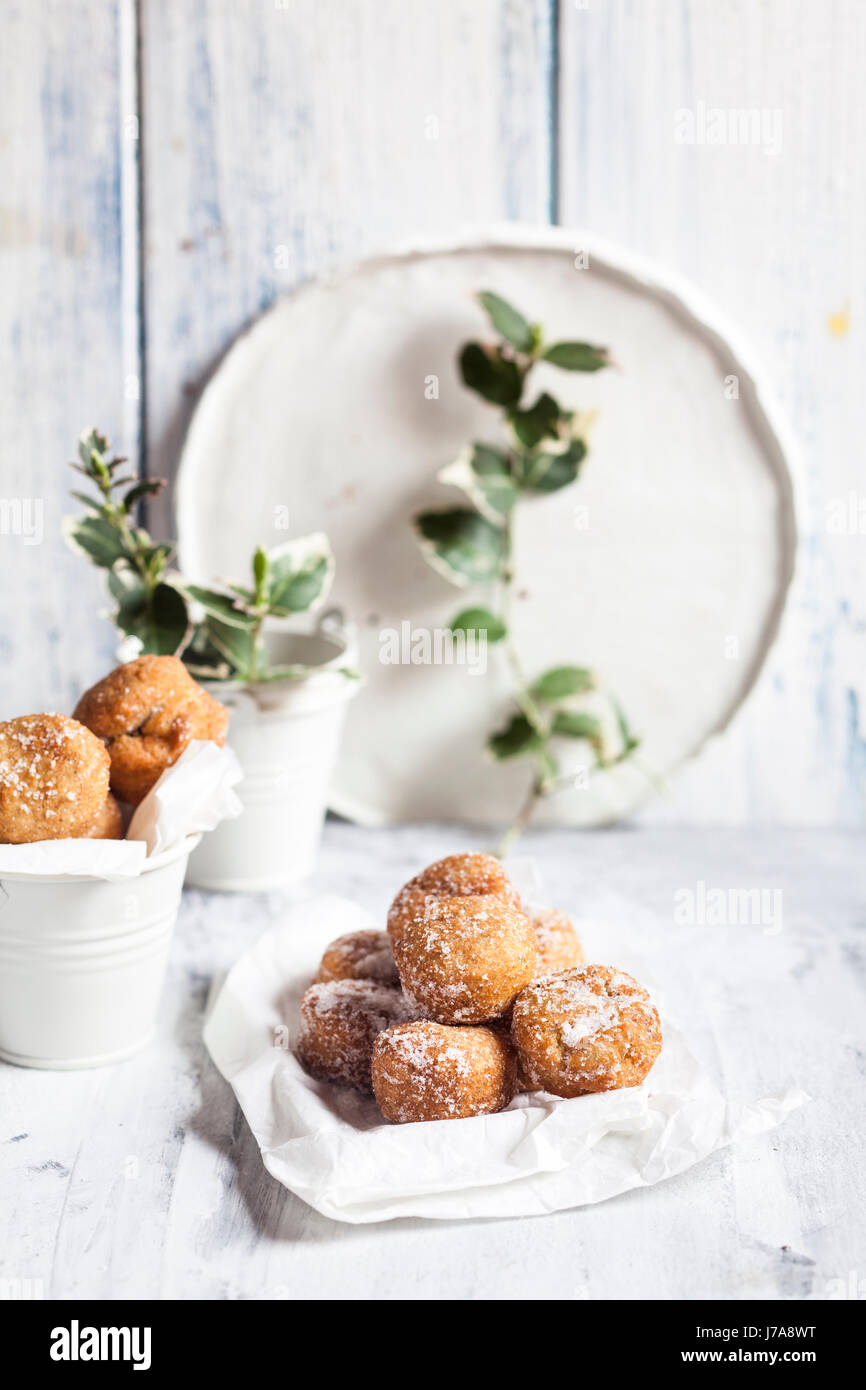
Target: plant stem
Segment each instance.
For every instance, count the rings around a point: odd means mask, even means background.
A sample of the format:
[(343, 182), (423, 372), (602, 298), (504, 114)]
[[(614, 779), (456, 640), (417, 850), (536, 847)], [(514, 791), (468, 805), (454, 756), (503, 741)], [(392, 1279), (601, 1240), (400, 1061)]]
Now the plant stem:
[(251, 630), (251, 655), (248, 680), (252, 682), (258, 680), (261, 666), (261, 637), (264, 618), (259, 616)]
[[(513, 532), (512, 513), (508, 512), (504, 521), (504, 558), (501, 582), (501, 610), (506, 630), (505, 649), (511, 673), (514, 695), (527, 720), (546, 739), (548, 731), (543, 713), (531, 694), (512, 630), (514, 580), (513, 557)], [(544, 783), (536, 771), (533, 776), (529, 790), (517, 814), (494, 852), (501, 860), (522, 835), (531, 819), (538, 801), (545, 793)]]
[(538, 801), (544, 794), (541, 786), (537, 778), (533, 777), (529, 791), (515, 818), (503, 835), (499, 843), (493, 852), (494, 856), (503, 860), (525, 831), (531, 819)]
[(134, 566), (150, 596), (162, 578), (161, 574), (152, 574), (144, 558), (124, 512), (118, 509), (116, 523), (128, 547), (128, 552), (132, 558)]
[(528, 720), (539, 733), (546, 734), (546, 726), (542, 712), (530, 693), (520, 656), (512, 633), (514, 572), (512, 562), (513, 544), (513, 534), (512, 513), (508, 512), (505, 518), (503, 529), (505, 550), (501, 582), (502, 586), (501, 605), (506, 634), (504, 641), (506, 654), (511, 672), (515, 697)]
[(659, 795), (668, 798), (671, 794), (671, 785), (665, 776), (661, 773), (646, 759), (636, 750), (632, 750), (628, 755), (633, 764), (644, 776)]

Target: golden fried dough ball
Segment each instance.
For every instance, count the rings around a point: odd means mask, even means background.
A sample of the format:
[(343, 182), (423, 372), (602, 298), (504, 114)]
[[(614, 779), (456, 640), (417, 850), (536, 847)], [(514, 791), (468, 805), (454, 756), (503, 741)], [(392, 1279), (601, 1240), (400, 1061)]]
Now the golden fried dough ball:
[(119, 667), (85, 693), (79, 701), (74, 715), (106, 743), (111, 761), (111, 788), (121, 800), (136, 805), (147, 795), (165, 769), (175, 763), (192, 740), (210, 740), (221, 746), (225, 742), (229, 713), (200, 686), (176, 657), (145, 655)]
[(500, 861), (492, 855), (472, 852), (452, 855), (435, 862), (416, 876), (412, 883), (430, 893), (449, 897), (465, 895), (473, 896), (490, 893), (500, 896), (516, 908), (520, 906), (519, 896), (508, 878)]
[(372, 1047), (378, 1034), (395, 1023), (415, 1017), (417, 1012), (399, 989), (370, 980), (340, 979), (313, 984), (304, 994), (301, 1004), (301, 1025), (295, 1052), (304, 1066), (313, 1076), (368, 1091), (372, 1089), (370, 1072)]
[(527, 1086), (566, 1097), (636, 1086), (643, 1081), (662, 1049), (660, 1019), (647, 991), (626, 973), (607, 966), (591, 965), (534, 981), (515, 999), (511, 1034), (517, 1048), (521, 1076)]
[(110, 792), (105, 802), (87, 833), (87, 838), (100, 839), (123, 839), (125, 835), (123, 814), (119, 803)]
[(475, 1024), (495, 1019), (507, 1009), (517, 994), (534, 977), (536, 953), (535, 936), (527, 917), (501, 897), (488, 893), (480, 896), (429, 897), (415, 916), (405, 918), (399, 935), (391, 940), (403, 989), (419, 1004), (420, 1011), (437, 1022), (448, 1024)]
[(323, 956), (316, 979), (320, 982), (337, 979), (368, 979), (399, 987), (399, 977), (387, 933), (375, 930), (360, 930), (339, 937), (328, 946)]
[(537, 952), (536, 967), (536, 978), (576, 968), (585, 962), (585, 955), (578, 935), (570, 919), (560, 911), (551, 908), (528, 911), (528, 916), (535, 932)]
[(450, 1027), (426, 1020), (398, 1024), (379, 1034), (373, 1047), (372, 1076), (375, 1097), (384, 1117), (395, 1124), (461, 1118), (497, 1112), (507, 1106), (515, 1094), (516, 1070), (514, 1051), (508, 1037), (495, 1029)]
[(109, 756), (99, 739), (79, 722), (59, 714), (33, 714), (0, 723), (0, 843), (23, 843), (85, 836), (106, 802), (109, 788)]
[(397, 895), (389, 911), (388, 930), (393, 942), (402, 930), (404, 922), (415, 919), (423, 909), (428, 897), (452, 897), (491, 894), (500, 897), (515, 908), (520, 909), (519, 896), (507, 877), (499, 860), (482, 852), (452, 855), (434, 863), (410, 880)]
[[(537, 979), (575, 968), (585, 962), (585, 953), (574, 926), (566, 915), (554, 908), (528, 909), (526, 914), (532, 926), (536, 940), (536, 964), (533, 978)], [(501, 1018), (510, 1031), (512, 1009), (508, 1008)], [(536, 1088), (525, 1083), (519, 1068), (521, 1083), (520, 1090), (531, 1090)]]

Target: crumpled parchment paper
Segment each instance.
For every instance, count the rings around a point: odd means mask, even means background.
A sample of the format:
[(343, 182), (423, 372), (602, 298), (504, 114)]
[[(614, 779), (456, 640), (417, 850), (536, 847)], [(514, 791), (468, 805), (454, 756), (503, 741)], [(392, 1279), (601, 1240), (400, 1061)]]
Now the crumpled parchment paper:
[(215, 999), (204, 1029), (205, 1042), (218, 1068), (232, 1086), (259, 1145), (266, 1170), (315, 1209), (337, 1221), (364, 1223), (409, 1216), (443, 1219), (530, 1215), (598, 1202), (677, 1174), (732, 1141), (771, 1129), (809, 1097), (793, 1089), (749, 1104), (728, 1103), (697, 1063), (674, 1025), (662, 1014), (664, 1050), (644, 1084), (637, 1088), (566, 1100), (540, 1094), (519, 1096), (504, 1113), (471, 1119), (397, 1126), (384, 1123), (372, 1099), (309, 1078), (290, 1051), (298, 1025), (300, 998), (314, 976), (325, 945), (341, 934), (378, 925), (353, 903), (338, 897), (323, 896), (289, 906), (276, 926), (265, 932), (236, 962)]
[(243, 775), (235, 753), (210, 741), (192, 741), (173, 767), (168, 768), (136, 809), (124, 840), (67, 839), (16, 845), (0, 845), (0, 877), (96, 877), (109, 881), (140, 875), (147, 858), (177, 844), (188, 836), (211, 829), (222, 820), (238, 816), (243, 808), (234, 788)]

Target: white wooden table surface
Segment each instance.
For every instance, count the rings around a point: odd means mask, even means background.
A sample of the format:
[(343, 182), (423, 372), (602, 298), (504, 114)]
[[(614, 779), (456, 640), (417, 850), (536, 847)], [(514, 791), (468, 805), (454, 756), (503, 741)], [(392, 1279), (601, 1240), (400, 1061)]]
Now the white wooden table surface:
[[(530, 1219), (435, 1223), (409, 1220), (352, 1228), (322, 1218), (265, 1174), (256, 1145), (226, 1085), (203, 1050), (200, 1025), (210, 983), (277, 914), (278, 898), (185, 895), (157, 1044), (134, 1060), (110, 1069), (59, 1075), (0, 1066), (0, 1227), (4, 1233), (0, 1291), (40, 1291), (44, 1297), (262, 1299), (757, 1298), (823, 1298), (866, 1278), (862, 1145), (864, 1129), (864, 986), (866, 982), (866, 893), (859, 836), (841, 833), (643, 830), (587, 834), (548, 832), (529, 837), (551, 899), (592, 924), (596, 940), (606, 921), (627, 922), (693, 1048), (731, 1098), (750, 1100), (795, 1084), (814, 1097), (775, 1131), (717, 1154), (674, 1180), (588, 1208)], [(348, 895), (382, 914), (394, 888), (422, 864), (468, 843), (449, 829), (420, 827), (380, 834), (330, 822), (315, 887)], [(674, 894), (703, 880), (709, 887), (782, 889), (782, 930), (772, 935), (756, 927), (675, 927)]]

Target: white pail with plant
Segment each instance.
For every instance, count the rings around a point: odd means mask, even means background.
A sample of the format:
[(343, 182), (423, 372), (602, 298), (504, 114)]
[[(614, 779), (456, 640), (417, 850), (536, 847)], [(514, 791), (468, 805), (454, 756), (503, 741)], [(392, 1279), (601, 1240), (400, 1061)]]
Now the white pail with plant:
[(334, 609), (311, 624), (305, 617), (325, 603), (333, 579), (334, 559), (324, 533), (294, 539), (270, 550), (256, 549), (249, 583), (195, 584), (171, 567), (172, 547), (154, 543), (147, 531), (135, 524), (134, 510), (143, 497), (157, 493), (164, 483), (121, 478), (123, 459), (109, 458), (110, 442), (92, 429), (81, 436), (79, 470), (96, 486), (97, 495), (74, 494), (88, 506), (88, 515), (67, 522), (68, 540), (107, 573), (107, 584), (116, 605), (112, 617), (124, 638), (124, 658), (143, 652), (175, 653), (230, 711), (229, 741), (245, 774), (237, 790), (245, 809), (240, 817), (209, 835), (206, 853), (193, 854), (187, 881), (203, 889), (254, 891), (293, 886), (313, 871), (347, 702), (358, 689), (353, 638)]
[(263, 641), (271, 669), (295, 667), (296, 676), (258, 680), (214, 683), (213, 691), (230, 712), (229, 741), (243, 768), (244, 778), (236, 789), (245, 807), (240, 818), (215, 830), (191, 857), (188, 880), (192, 886), (219, 890), (256, 891), (289, 887), (308, 877), (314, 869), (327, 802), (329, 782), (337, 755), (347, 702), (358, 686), (346, 668), (353, 655), (351, 638), (336, 610), (329, 610), (311, 632), (268, 630)]

